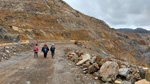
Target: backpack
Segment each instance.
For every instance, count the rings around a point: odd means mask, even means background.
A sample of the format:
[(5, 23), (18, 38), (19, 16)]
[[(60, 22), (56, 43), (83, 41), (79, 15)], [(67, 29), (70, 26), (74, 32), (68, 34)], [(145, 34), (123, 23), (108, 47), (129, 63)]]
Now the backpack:
[(34, 51), (38, 50), (36, 49), (38, 48), (34, 47)]
[(44, 47), (43, 52), (47, 53), (45, 52), (47, 52), (47, 47)]
[(51, 46), (51, 51), (54, 51), (55, 50), (55, 46)]

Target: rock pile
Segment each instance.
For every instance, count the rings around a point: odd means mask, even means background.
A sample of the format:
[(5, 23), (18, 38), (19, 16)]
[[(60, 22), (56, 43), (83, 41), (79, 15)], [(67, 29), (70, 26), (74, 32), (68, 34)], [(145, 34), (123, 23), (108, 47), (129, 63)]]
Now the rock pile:
[[(78, 66), (80, 66), (84, 74), (91, 74), (95, 80), (96, 79), (103, 81), (105, 83), (122, 84), (134, 84), (134, 83), (147, 78), (148, 81), (144, 80), (147, 82), (148, 82), (150, 77), (149, 75), (150, 73), (148, 68), (146, 68), (139, 66), (133, 65), (126, 62), (121, 61), (114, 58), (106, 57), (108, 58), (102, 58), (101, 56), (97, 56), (93, 54), (92, 55), (87, 53), (73, 50), (71, 50), (67, 52), (65, 56), (70, 60), (74, 62)], [(143, 84), (141, 83), (136, 83), (139, 84)]]
[(28, 43), (30, 44), (23, 44), (13, 45), (0, 47), (0, 61), (7, 60), (11, 58), (12, 56), (16, 56), (18, 52), (24, 52), (32, 49), (34, 45), (33, 43)]
[(0, 55), (0, 61), (7, 60), (12, 56), (15, 56), (16, 54), (16, 47), (15, 46), (11, 47), (7, 46), (4, 46), (1, 50)]

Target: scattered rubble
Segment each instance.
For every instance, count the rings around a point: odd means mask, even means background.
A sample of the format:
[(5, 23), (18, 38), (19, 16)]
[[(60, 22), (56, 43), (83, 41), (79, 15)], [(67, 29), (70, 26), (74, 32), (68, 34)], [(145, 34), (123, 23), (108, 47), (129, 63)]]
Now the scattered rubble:
[(136, 84), (147, 84), (145, 83), (137, 83), (137, 81), (141, 80), (142, 79), (148, 79), (146, 80), (150, 81), (150, 75), (149, 77), (150, 70), (147, 68), (130, 64), (114, 58), (108, 57), (104, 58), (99, 55), (95, 55), (84, 52), (78, 51), (71, 49), (66, 49), (66, 51), (67, 51), (65, 56), (70, 60), (74, 62), (77, 66), (80, 66), (84, 74), (91, 74), (95, 80), (100, 80), (105, 83), (116, 84), (134, 84), (136, 82)]
[(34, 45), (34, 43), (30, 43), (28, 44), (20, 44), (16, 45), (2, 46), (0, 48), (1, 48), (0, 51), (0, 61), (7, 60), (9, 60), (12, 56), (16, 56), (17, 54), (18, 53), (23, 51), (27, 51), (32, 49)]

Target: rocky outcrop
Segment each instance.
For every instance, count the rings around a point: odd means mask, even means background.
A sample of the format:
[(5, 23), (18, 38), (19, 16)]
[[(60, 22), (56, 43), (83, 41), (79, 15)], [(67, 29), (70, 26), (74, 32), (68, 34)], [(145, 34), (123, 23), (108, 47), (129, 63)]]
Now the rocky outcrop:
[(0, 20), (0, 39), (5, 41), (8, 42), (17, 42), (21, 41), (19, 35), (20, 34), (12, 29), (10, 28), (12, 27), (10, 27)]

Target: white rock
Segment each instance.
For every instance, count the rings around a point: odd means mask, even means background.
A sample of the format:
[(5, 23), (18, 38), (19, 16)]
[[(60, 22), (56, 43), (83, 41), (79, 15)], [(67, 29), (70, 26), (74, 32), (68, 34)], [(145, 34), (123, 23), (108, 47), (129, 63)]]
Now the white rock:
[(16, 55), (16, 53), (13, 54)]
[(117, 80), (116, 79), (115, 84), (121, 84), (121, 81)]
[(29, 81), (27, 81), (26, 84), (31, 84), (31, 82)]
[(85, 54), (81, 56), (83, 60), (84, 59), (89, 59), (90, 61), (91, 57), (90, 54)]
[(9, 50), (5, 50), (5, 52), (9, 54), (11, 52)]
[(5, 46), (5, 49), (9, 49), (9, 47), (7, 46)]
[(80, 65), (81, 65), (92, 58), (91, 57), (89, 54), (85, 54), (81, 56), (82, 58), (83, 59), (76, 64), (77, 66)]
[(149, 69), (146, 67), (142, 67), (142, 69), (147, 70)]
[(119, 75), (127, 77), (129, 70), (129, 68), (123, 68), (119, 69)]
[(90, 59), (86, 58), (82, 59), (84, 60), (79, 61), (76, 65), (79, 66), (77, 65), (81, 65)]
[(96, 59), (96, 56), (95, 56), (91, 59), (91, 63), (94, 63)]
[(95, 80), (98, 80), (98, 77), (94, 77)]

